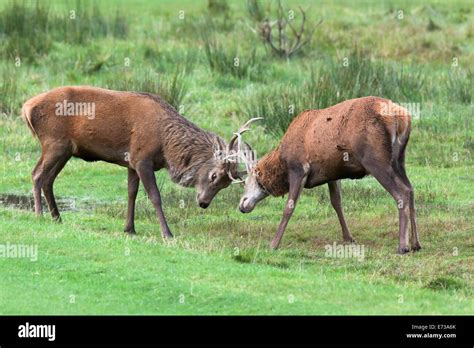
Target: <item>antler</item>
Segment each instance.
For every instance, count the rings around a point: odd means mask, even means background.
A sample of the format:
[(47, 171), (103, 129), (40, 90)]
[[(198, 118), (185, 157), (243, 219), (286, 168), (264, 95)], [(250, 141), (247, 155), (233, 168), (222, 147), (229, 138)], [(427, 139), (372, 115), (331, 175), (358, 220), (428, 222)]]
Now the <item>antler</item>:
[[(250, 124), (254, 122), (264, 118), (259, 117), (248, 120), (237, 132), (235, 132), (228, 145), (227, 150), (227, 154), (224, 158), (224, 160), (230, 163), (235, 163), (240, 158), (245, 165), (247, 174), (251, 171), (251, 167), (255, 159), (251, 147), (247, 144), (249, 150), (249, 154), (245, 154), (242, 150), (242, 142), (241, 138), (242, 134), (249, 130), (250, 130)], [(243, 180), (234, 178), (231, 173), (229, 167), (227, 170), (229, 178), (235, 183), (241, 183), (245, 181)], [(237, 151), (235, 152), (232, 151), (236, 140), (237, 140)], [(251, 158), (247, 157), (251, 155)], [(236, 158), (236, 160), (232, 159)]]
[(237, 184), (244, 183), (245, 181), (245, 180), (238, 178), (234, 178), (232, 175), (230, 170), (228, 170), (227, 173), (232, 182), (233, 183)]
[(249, 120), (242, 126), (240, 128), (236, 133), (232, 133), (234, 134), (229, 143), (227, 149), (227, 153), (231, 153), (230, 152), (233, 148), (236, 139), (239, 139), (238, 145), (238, 149), (240, 152), (240, 143), (241, 135), (245, 132), (249, 130), (250, 130), (250, 125), (251, 123), (256, 121), (257, 120), (264, 119), (260, 117), (256, 117)]

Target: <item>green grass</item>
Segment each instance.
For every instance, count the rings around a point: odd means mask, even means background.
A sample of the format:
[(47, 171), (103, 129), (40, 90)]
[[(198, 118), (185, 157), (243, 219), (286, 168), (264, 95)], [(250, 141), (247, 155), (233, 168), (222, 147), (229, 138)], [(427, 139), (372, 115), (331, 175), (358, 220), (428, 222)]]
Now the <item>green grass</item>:
[[(468, 106), (459, 117), (468, 120), (472, 119), (470, 106), (474, 87), (471, 71), (458, 68), (439, 69), (433, 72), (428, 70), (422, 65), (411, 65), (395, 62), (372, 59), (369, 54), (356, 50), (343, 57), (327, 57), (315, 63), (311, 61), (310, 76), (296, 83), (287, 83), (275, 84), (270, 87), (266, 86), (253, 95), (248, 102), (242, 104), (242, 112), (248, 117), (258, 116), (264, 118), (268, 131), (277, 136), (283, 135), (294, 117), (304, 110), (326, 108), (348, 99), (357, 98), (370, 95), (381, 96), (401, 104), (418, 105), (422, 108), (430, 103), (443, 104), (459, 104)], [(419, 115), (428, 116), (425, 110), (420, 110)], [(421, 116), (412, 112), (416, 118)]]
[[(92, 205), (86, 201), (88, 187), (98, 187), (93, 196), (125, 197), (125, 183), (114, 189), (124, 171), (109, 165), (101, 165), (102, 178), (83, 178), (75, 188), (65, 188), (65, 181), (75, 173), (82, 162), (76, 161), (67, 168), (58, 182), (57, 190), (78, 198), (79, 212), (63, 212), (64, 224), (58, 225), (45, 218), (39, 221), (30, 213), (11, 209), (1, 209), (3, 240), (12, 243), (38, 245), (38, 262), (21, 259), (8, 259), (1, 262), (3, 313), (115, 313), (241, 314), (245, 313), (302, 314), (399, 314), (472, 313), (472, 296), (472, 219), (467, 216), (469, 208), (462, 204), (464, 197), (448, 191), (453, 200), (452, 207), (440, 207), (437, 214), (429, 213), (438, 200), (424, 202), (423, 194), (419, 194), (420, 229), (425, 250), (417, 254), (402, 257), (395, 254), (396, 244), (396, 211), (387, 195), (370, 180), (344, 186), (348, 219), (358, 241), (367, 247), (365, 260), (328, 258), (324, 256), (324, 245), (340, 240), (340, 231), (324, 190), (318, 189), (317, 194), (305, 195), (288, 230), (282, 250), (273, 253), (266, 249), (268, 241), (274, 231), (283, 202), (268, 201), (252, 216), (241, 216), (232, 205), (223, 201), (237, 195), (236, 189), (224, 193), (206, 213), (194, 206), (188, 191), (172, 195), (165, 189), (166, 212), (171, 226), (178, 236), (168, 244), (162, 241), (148, 201), (140, 194), (138, 206), (138, 236), (130, 239), (121, 232), (126, 202)], [(373, 190), (372, 198), (357, 199), (364, 190)], [(423, 181), (420, 174), (411, 176), (419, 183)], [(185, 207), (179, 208), (178, 199), (184, 199)], [(372, 211), (364, 210), (364, 205), (372, 206)], [(443, 187), (432, 187), (438, 193)], [(72, 295), (76, 303), (69, 303)]]
[(204, 43), (204, 48), (206, 56), (210, 69), (219, 73), (230, 75), (240, 79), (245, 78), (251, 78), (255, 79), (256, 72), (260, 71), (257, 61), (255, 48), (244, 57), (237, 47), (230, 50), (225, 49), (215, 38), (209, 37), (209, 33), (203, 33)]
[(4, 36), (6, 40), (1, 49), (0, 54), (7, 58), (14, 59), (19, 57), (29, 62), (38, 62), (52, 50), (55, 41), (82, 45), (98, 37), (109, 36), (120, 38), (126, 38), (128, 33), (128, 22), (117, 8), (114, 17), (110, 16), (105, 17), (99, 7), (89, 1), (77, 0), (70, 11), (61, 14), (51, 11), (50, 4), (42, 1), (36, 1), (32, 7), (33, 2), (10, 1), (0, 14), (0, 35)]
[[(194, 190), (181, 188), (171, 182), (165, 170), (157, 173), (167, 219), (176, 239), (164, 242), (152, 207), (141, 187), (137, 202), (136, 238), (126, 237), (122, 231), (126, 212), (126, 170), (114, 165), (71, 160), (55, 182), (55, 195), (66, 202), (74, 202), (75, 210), (62, 212), (63, 224), (56, 224), (47, 216), (36, 220), (33, 212), (0, 204), (0, 243), (38, 245), (38, 260), (0, 258), (0, 314), (473, 314), (474, 241), (472, 192), (474, 135), (472, 97), (472, 68), (469, 64), (474, 58), (474, 13), (467, 2), (344, 2), (325, 2), (311, 8), (308, 19), (311, 25), (324, 18), (309, 46), (287, 62), (272, 55), (251, 30), (262, 11), (252, 2), (228, 2), (228, 8), (219, 1), (164, 0), (159, 2), (135, 1), (57, 1), (48, 4), (0, 0), (0, 194), (31, 196), (31, 171), (40, 155), (39, 145), (18, 115), (24, 100), (56, 86), (75, 84), (159, 93), (200, 127), (211, 130), (228, 139), (248, 117), (265, 116), (265, 123), (253, 125), (245, 137), (260, 157), (276, 145), (287, 124), (302, 109), (328, 106), (348, 98), (372, 94), (403, 103), (420, 103), (420, 116), (415, 118), (407, 155), (407, 171), (414, 185), (422, 252), (397, 256), (398, 220), (395, 202), (373, 178), (343, 181), (343, 204), (350, 229), (358, 242), (365, 247), (365, 259), (326, 257), (324, 247), (342, 240), (338, 219), (329, 202), (327, 186), (305, 191), (288, 226), (280, 251), (270, 252), (267, 246), (277, 229), (285, 199), (267, 198), (249, 215), (238, 213), (237, 204), (243, 188), (236, 185), (219, 193), (207, 211), (196, 207)], [(84, 15), (84, 20), (63, 26), (71, 8)], [(313, 1), (286, 1), (285, 8), (309, 7)], [(239, 70), (232, 64), (235, 57), (241, 57)], [(404, 10), (404, 20), (396, 19), (399, 9)], [(344, 57), (349, 57), (349, 67), (342, 66)]]

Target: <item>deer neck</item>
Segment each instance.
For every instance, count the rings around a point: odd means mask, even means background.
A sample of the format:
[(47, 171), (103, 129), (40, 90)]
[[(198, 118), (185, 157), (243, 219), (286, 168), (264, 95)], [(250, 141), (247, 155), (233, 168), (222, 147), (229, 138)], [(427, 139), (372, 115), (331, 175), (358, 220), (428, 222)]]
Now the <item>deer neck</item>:
[(165, 129), (165, 139), (164, 154), (168, 171), (173, 182), (186, 187), (192, 187), (196, 185), (198, 177), (198, 171), (204, 166), (212, 166), (215, 161), (215, 152), (217, 147), (225, 148), (225, 143), (223, 139), (210, 132), (204, 131), (185, 119), (183, 116)]
[(265, 191), (273, 196), (281, 196), (289, 192), (288, 173), (287, 167), (281, 158), (279, 148), (277, 148), (266, 155), (258, 162), (256, 167), (257, 175), (257, 181)]

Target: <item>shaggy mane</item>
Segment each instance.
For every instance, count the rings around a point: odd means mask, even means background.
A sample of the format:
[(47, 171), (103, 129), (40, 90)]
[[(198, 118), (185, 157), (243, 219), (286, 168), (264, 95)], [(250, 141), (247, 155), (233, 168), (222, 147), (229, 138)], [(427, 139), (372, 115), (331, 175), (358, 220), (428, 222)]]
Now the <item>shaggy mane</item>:
[(157, 102), (170, 118), (170, 122), (165, 123), (163, 131), (164, 138), (164, 153), (170, 177), (172, 181), (182, 186), (191, 187), (196, 185), (197, 173), (204, 165), (212, 167), (216, 164), (215, 153), (216, 149), (225, 149), (226, 143), (223, 139), (211, 132), (202, 129), (181, 115), (169, 104), (157, 95), (146, 93), (141, 93), (133, 93), (151, 99)]

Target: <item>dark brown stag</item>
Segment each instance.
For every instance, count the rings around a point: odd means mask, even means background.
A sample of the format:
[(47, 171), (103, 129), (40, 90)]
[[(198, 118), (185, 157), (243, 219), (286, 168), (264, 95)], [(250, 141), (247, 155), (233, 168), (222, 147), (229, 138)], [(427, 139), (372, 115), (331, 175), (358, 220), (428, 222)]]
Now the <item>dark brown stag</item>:
[[(42, 189), (53, 218), (60, 221), (60, 216), (53, 192), (53, 182), (66, 163), (72, 156), (81, 158), (87, 161), (95, 161), (100, 160), (120, 165), (128, 168), (128, 208), (125, 232), (135, 233), (134, 221), (135, 201), (141, 180), (148, 195), (155, 208), (164, 237), (172, 237), (163, 212), (161, 198), (155, 179), (154, 171), (164, 168), (168, 170), (172, 181), (186, 187), (197, 187), (197, 201), (200, 207), (207, 208), (218, 191), (230, 185), (233, 178), (238, 177), (236, 161), (228, 159), (239, 133), (235, 134), (228, 145), (223, 139), (212, 133), (201, 129), (183, 117), (173, 108), (159, 97), (151, 94), (131, 92), (123, 92), (91, 87), (60, 87), (39, 95), (27, 101), (23, 106), (22, 115), (31, 130), (41, 143), (42, 155), (32, 173), (36, 215), (42, 215), (41, 194)], [(243, 128), (248, 129), (248, 123)]]
[(277, 148), (263, 157), (251, 171), (246, 181), (245, 190), (240, 202), (240, 210), (245, 213), (251, 212), (258, 202), (269, 195), (280, 196), (288, 193), (288, 199), (279, 228), (271, 244), (271, 248), (277, 248), (303, 188), (310, 188), (328, 183), (331, 202), (337, 214), (342, 228), (344, 242), (354, 242), (354, 240), (347, 226), (341, 205), (340, 180), (345, 178), (358, 179), (371, 173), (378, 181), (396, 200), (399, 211), (399, 253), (408, 253), (408, 222), (411, 222), (411, 248), (415, 251), (421, 248), (417, 231), (413, 189), (405, 170), (405, 152), (411, 129), (411, 117), (406, 109), (386, 99), (375, 97), (365, 97), (346, 101), (326, 109), (305, 111), (293, 120)]

